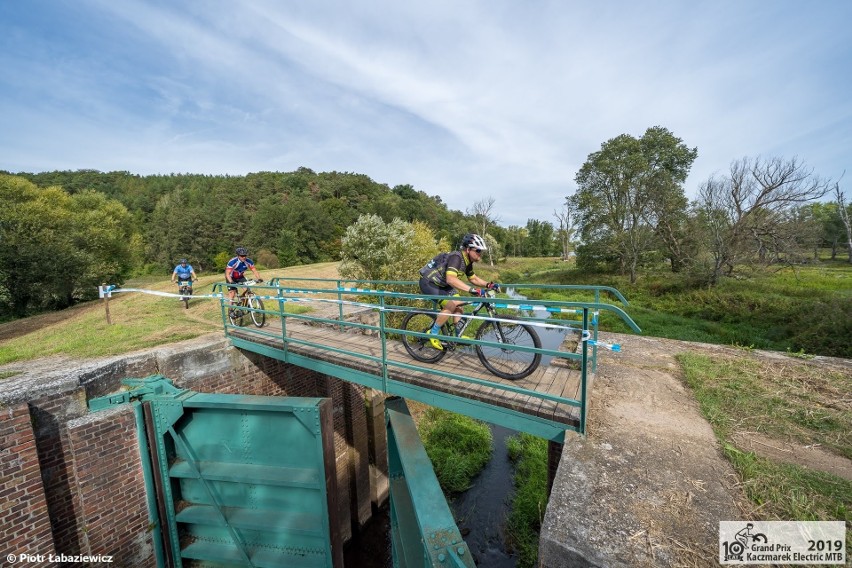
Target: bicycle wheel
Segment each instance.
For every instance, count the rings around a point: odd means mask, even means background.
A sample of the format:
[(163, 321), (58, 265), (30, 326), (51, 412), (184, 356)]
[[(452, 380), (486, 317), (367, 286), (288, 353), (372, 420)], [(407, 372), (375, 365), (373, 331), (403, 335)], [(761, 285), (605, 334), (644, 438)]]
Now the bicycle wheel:
[[(264, 306), (261, 299), (251, 295), (248, 299), (248, 305), (253, 311), (250, 311), (251, 318), (255, 326), (260, 328), (264, 326), (266, 319), (266, 315), (264, 311)], [(259, 311), (254, 311), (255, 310), (261, 310)]]
[(245, 312), (242, 308), (242, 302), (232, 305), (228, 310), (228, 318), (232, 326), (242, 326), (245, 316)]
[[(479, 329), (476, 336), (477, 340), (503, 344), (503, 346), (476, 345), (476, 349), (479, 359), (489, 371), (499, 377), (510, 380), (519, 380), (531, 374), (539, 365), (541, 361), (541, 353), (537, 353), (512, 349), (513, 345), (517, 346), (541, 348), (541, 341), (534, 328), (519, 322), (487, 321)], [(501, 319), (514, 319), (508, 316), (501, 316)]]
[[(429, 340), (421, 337), (404, 334), (402, 338), (404, 346), (410, 356), (419, 361), (426, 363), (435, 363), (445, 356), (446, 349), (442, 350), (436, 349), (431, 345)], [(435, 322), (436, 314), (424, 312), (410, 312), (405, 317), (401, 325), (402, 330), (425, 333), (429, 331)]]
[(180, 291), (182, 295), (181, 299), (184, 303), (185, 309), (188, 309), (188, 304), (189, 298), (188, 294), (191, 294), (191, 290), (187, 287), (182, 287)]

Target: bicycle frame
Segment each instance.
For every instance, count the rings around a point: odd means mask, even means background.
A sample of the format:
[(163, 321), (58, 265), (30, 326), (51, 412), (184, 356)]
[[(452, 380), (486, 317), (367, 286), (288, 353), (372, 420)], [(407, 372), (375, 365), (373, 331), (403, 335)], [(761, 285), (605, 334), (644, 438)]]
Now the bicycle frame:
[[(447, 320), (443, 325), (444, 335), (461, 337), (463, 333), (474, 320), (471, 316), (477, 316), (484, 308), (488, 313), (489, 318), (496, 319), (497, 317), (496, 311), (488, 301), (484, 301), (474, 303), (466, 302), (462, 303), (460, 307), (471, 305), (475, 307), (467, 314), (463, 314), (451, 313)], [(503, 343), (505, 342), (502, 329), (498, 324), (494, 327), (499, 331), (498, 342)], [(453, 322), (455, 316), (462, 316), (462, 325), (458, 329)], [(493, 291), (488, 291), (488, 297), (493, 298), (496, 296)], [(495, 324), (500, 323), (495, 321)]]

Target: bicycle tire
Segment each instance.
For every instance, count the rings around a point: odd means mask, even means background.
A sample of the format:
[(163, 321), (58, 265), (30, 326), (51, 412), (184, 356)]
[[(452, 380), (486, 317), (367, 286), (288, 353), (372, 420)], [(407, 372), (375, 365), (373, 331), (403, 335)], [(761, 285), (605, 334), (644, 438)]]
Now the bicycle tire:
[[(404, 347), (411, 357), (421, 362), (428, 363), (436, 363), (442, 359), (446, 354), (447, 350), (438, 350), (431, 346), (429, 340), (421, 337), (404, 334), (402, 338)], [(429, 331), (434, 324), (436, 318), (436, 314), (427, 312), (410, 312), (405, 317), (401, 325), (401, 330), (425, 333)]]
[[(254, 296), (251, 296), (247, 298), (248, 306), (253, 310), (249, 312), (253, 323), (256, 327), (260, 328), (264, 326), (266, 319), (266, 314), (264, 311), (264, 306), (262, 300)], [(255, 310), (261, 310), (259, 311), (253, 311)]]
[[(483, 365), (494, 375), (509, 380), (518, 380), (526, 377), (537, 369), (541, 361), (541, 353), (515, 350), (505, 347), (481, 345), (476, 345), (476, 352)], [(520, 322), (514, 323), (487, 321), (477, 330), (476, 340), (528, 347), (541, 348), (541, 340), (533, 327)], [(509, 316), (501, 316), (501, 319), (515, 319)]]

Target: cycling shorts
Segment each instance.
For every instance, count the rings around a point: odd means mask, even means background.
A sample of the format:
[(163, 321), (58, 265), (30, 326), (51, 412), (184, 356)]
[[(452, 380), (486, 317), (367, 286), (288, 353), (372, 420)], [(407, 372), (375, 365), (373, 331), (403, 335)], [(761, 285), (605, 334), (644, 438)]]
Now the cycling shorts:
[[(419, 282), (420, 289), (424, 294), (446, 296), (459, 296), (458, 291), (454, 288), (451, 287), (445, 288), (440, 287), (426, 277), (422, 277)], [(434, 300), (443, 307), (446, 300)]]
[[(245, 276), (241, 276), (238, 278), (232, 278), (232, 282), (236, 284), (244, 283), (248, 280)], [(228, 290), (234, 290), (234, 291), (238, 290), (238, 287), (228, 286)]]

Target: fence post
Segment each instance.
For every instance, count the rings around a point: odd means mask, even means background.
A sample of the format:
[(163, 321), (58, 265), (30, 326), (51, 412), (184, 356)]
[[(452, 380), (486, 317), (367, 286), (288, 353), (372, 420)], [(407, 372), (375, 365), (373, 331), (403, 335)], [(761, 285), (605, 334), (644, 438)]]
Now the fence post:
[(103, 297), (105, 310), (106, 320), (109, 326), (112, 324), (111, 319), (109, 308), (109, 300), (110, 294), (108, 289), (108, 285), (106, 283), (102, 283)]

